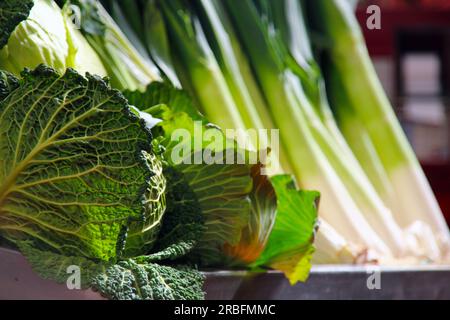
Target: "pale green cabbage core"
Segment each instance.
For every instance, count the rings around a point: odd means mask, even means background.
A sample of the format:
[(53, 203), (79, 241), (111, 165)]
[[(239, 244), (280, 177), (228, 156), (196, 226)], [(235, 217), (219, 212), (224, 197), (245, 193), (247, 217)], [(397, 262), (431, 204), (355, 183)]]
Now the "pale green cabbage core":
[(71, 21), (65, 17), (60, 8), (52, 0), (36, 0), (28, 18), (20, 23), (11, 35), (8, 42), (0, 52), (0, 69), (5, 70), (17, 75), (25, 68), (34, 68), (41, 64), (45, 64), (51, 67), (63, 74), (67, 68), (71, 67), (83, 74), (88, 71), (93, 74), (97, 74), (103, 76), (107, 75), (105, 68), (97, 55)]

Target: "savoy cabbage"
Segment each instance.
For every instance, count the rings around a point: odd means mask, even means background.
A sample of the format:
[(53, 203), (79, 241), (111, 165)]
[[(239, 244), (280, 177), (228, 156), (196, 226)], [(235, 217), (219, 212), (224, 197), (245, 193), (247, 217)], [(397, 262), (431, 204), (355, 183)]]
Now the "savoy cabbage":
[[(168, 187), (183, 182), (183, 192), (173, 192), (171, 196), (181, 194), (189, 195), (190, 202), (183, 199), (182, 203), (188, 204), (187, 213), (194, 208), (200, 211), (206, 223), (196, 245), (189, 257), (203, 266), (253, 268), (269, 267), (283, 271), (292, 283), (306, 280), (311, 265), (310, 260), (314, 251), (313, 242), (317, 225), (317, 204), (319, 193), (298, 190), (292, 177), (288, 175), (269, 177), (261, 174), (261, 164), (198, 164), (174, 163), (171, 159), (170, 154), (175, 145), (171, 138), (172, 131), (181, 128), (194, 133), (195, 127), (194, 120), (202, 123), (204, 130), (213, 130), (222, 131), (209, 123), (197, 110), (188, 94), (184, 91), (165, 83), (154, 82), (148, 86), (145, 92), (123, 92), (130, 103), (139, 107), (162, 121), (155, 125), (152, 130), (158, 145), (163, 147), (165, 172), (176, 173), (177, 178), (169, 182)], [(195, 144), (191, 141), (194, 157), (196, 152), (204, 152), (208, 149), (224, 156), (228, 150), (222, 150), (227, 143), (212, 143), (207, 140), (202, 142), (200, 150), (196, 150)], [(249, 153), (234, 146), (234, 152), (241, 154)], [(168, 211), (170, 211), (170, 203), (174, 200), (168, 200)], [(228, 139), (223, 134), (222, 139)]]
[[(0, 135), (0, 235), (15, 244), (28, 259), (36, 271), (44, 277), (64, 282), (66, 267), (75, 264), (81, 267), (84, 286), (92, 286), (110, 298), (137, 298), (136, 292), (141, 292), (141, 298), (149, 298), (151, 290), (153, 298), (183, 297), (184, 292), (176, 281), (170, 283), (170, 278), (182, 277), (191, 282), (186, 297), (202, 297), (202, 277), (186, 263), (179, 267), (177, 261), (194, 247), (196, 234), (202, 229), (203, 220), (192, 211), (192, 215), (181, 215), (174, 211), (165, 219), (166, 178), (162, 173), (162, 163), (151, 149), (151, 135), (144, 120), (133, 110), (119, 91), (112, 89), (104, 79), (87, 74), (85, 78), (69, 68), (63, 76), (48, 67), (40, 66), (34, 70), (25, 70), (19, 79), (6, 72), (0, 72)], [(188, 224), (191, 232), (172, 232)], [(129, 283), (118, 281), (127, 274)], [(144, 281), (142, 271), (147, 273), (148, 283)], [(177, 265), (162, 265), (165, 260)], [(169, 295), (167, 286), (175, 286)], [(162, 240), (155, 245), (159, 232)]]

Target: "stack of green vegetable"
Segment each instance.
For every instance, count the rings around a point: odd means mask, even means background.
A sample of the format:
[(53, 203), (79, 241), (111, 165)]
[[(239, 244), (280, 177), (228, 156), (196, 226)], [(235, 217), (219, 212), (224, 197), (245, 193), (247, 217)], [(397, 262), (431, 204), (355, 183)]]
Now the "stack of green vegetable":
[[(0, 241), (21, 251), (41, 276), (63, 282), (67, 280), (66, 268), (74, 264), (81, 268), (82, 286), (97, 289), (106, 297), (118, 299), (202, 299), (202, 278), (197, 267), (272, 269), (283, 271), (292, 284), (307, 278), (312, 260), (317, 263), (362, 263), (374, 260), (384, 264), (399, 263), (445, 262), (449, 260), (450, 235), (433, 194), (376, 77), (349, 0), (60, 0), (4, 0), (0, 4)], [(320, 226), (317, 232), (317, 209), (320, 191)], [(239, 129), (234, 137), (227, 136), (227, 129)], [(249, 129), (258, 129), (263, 135), (251, 135)], [(269, 129), (279, 129), (277, 135), (269, 134)], [(260, 156), (270, 150), (268, 158)]]
[[(317, 233), (315, 262), (322, 263), (366, 261), (373, 258), (382, 263), (421, 263), (425, 261), (444, 262), (449, 260), (450, 236), (446, 223), (416, 158), (382, 89), (369, 58), (359, 26), (353, 13), (354, 0), (248, 0), (244, 1), (222, 0), (153, 0), (125, 1), (103, 0), (104, 4), (117, 22), (155, 61), (163, 76), (176, 85), (185, 88), (195, 100), (202, 113), (222, 128), (261, 129), (279, 128), (280, 143), (269, 164), (272, 173), (285, 172), (294, 174), (301, 188), (321, 191), (320, 213), (322, 226)], [(252, 141), (258, 147), (258, 141)]]
[[(64, 283), (69, 278), (68, 267), (80, 267), (82, 287), (92, 287), (110, 299), (199, 299), (203, 297), (203, 275), (197, 271), (197, 267), (245, 268), (254, 269), (271, 268), (283, 271), (292, 283), (306, 280), (309, 272), (317, 220), (318, 192), (299, 191), (290, 175), (262, 175), (263, 163), (252, 164), (248, 161), (256, 151), (243, 149), (196, 110), (196, 104), (187, 93), (169, 83), (152, 62), (150, 56), (126, 26), (119, 27), (98, 1), (6, 0), (0, 4), (0, 242), (21, 251), (41, 276)], [(230, 154), (237, 160), (231, 163), (224, 161)], [(195, 139), (199, 134), (206, 138), (199, 142)], [(122, 30), (130, 32), (128, 38)], [(72, 16), (79, 11), (81, 16)]]

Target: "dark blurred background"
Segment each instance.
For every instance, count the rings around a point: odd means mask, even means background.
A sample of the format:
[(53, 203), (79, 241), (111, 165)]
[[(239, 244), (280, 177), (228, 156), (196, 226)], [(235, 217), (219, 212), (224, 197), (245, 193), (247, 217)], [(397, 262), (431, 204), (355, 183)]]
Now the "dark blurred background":
[[(359, 2), (358, 15), (373, 60), (378, 74), (389, 97), (416, 152), (447, 219), (450, 225), (450, 0), (364, 0)], [(381, 30), (369, 30), (366, 25), (368, 16), (367, 7), (374, 4), (381, 8)]]

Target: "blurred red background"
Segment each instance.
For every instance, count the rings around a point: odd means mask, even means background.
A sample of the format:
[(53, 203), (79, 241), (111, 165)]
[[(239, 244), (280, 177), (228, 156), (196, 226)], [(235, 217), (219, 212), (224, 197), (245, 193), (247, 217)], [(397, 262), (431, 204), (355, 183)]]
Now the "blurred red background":
[(441, 9), (446, 8), (450, 8), (450, 2), (447, 0), (361, 0), (361, 6), (366, 6), (369, 4), (376, 4), (386, 9), (391, 8), (419, 7), (424, 8), (437, 8)]

